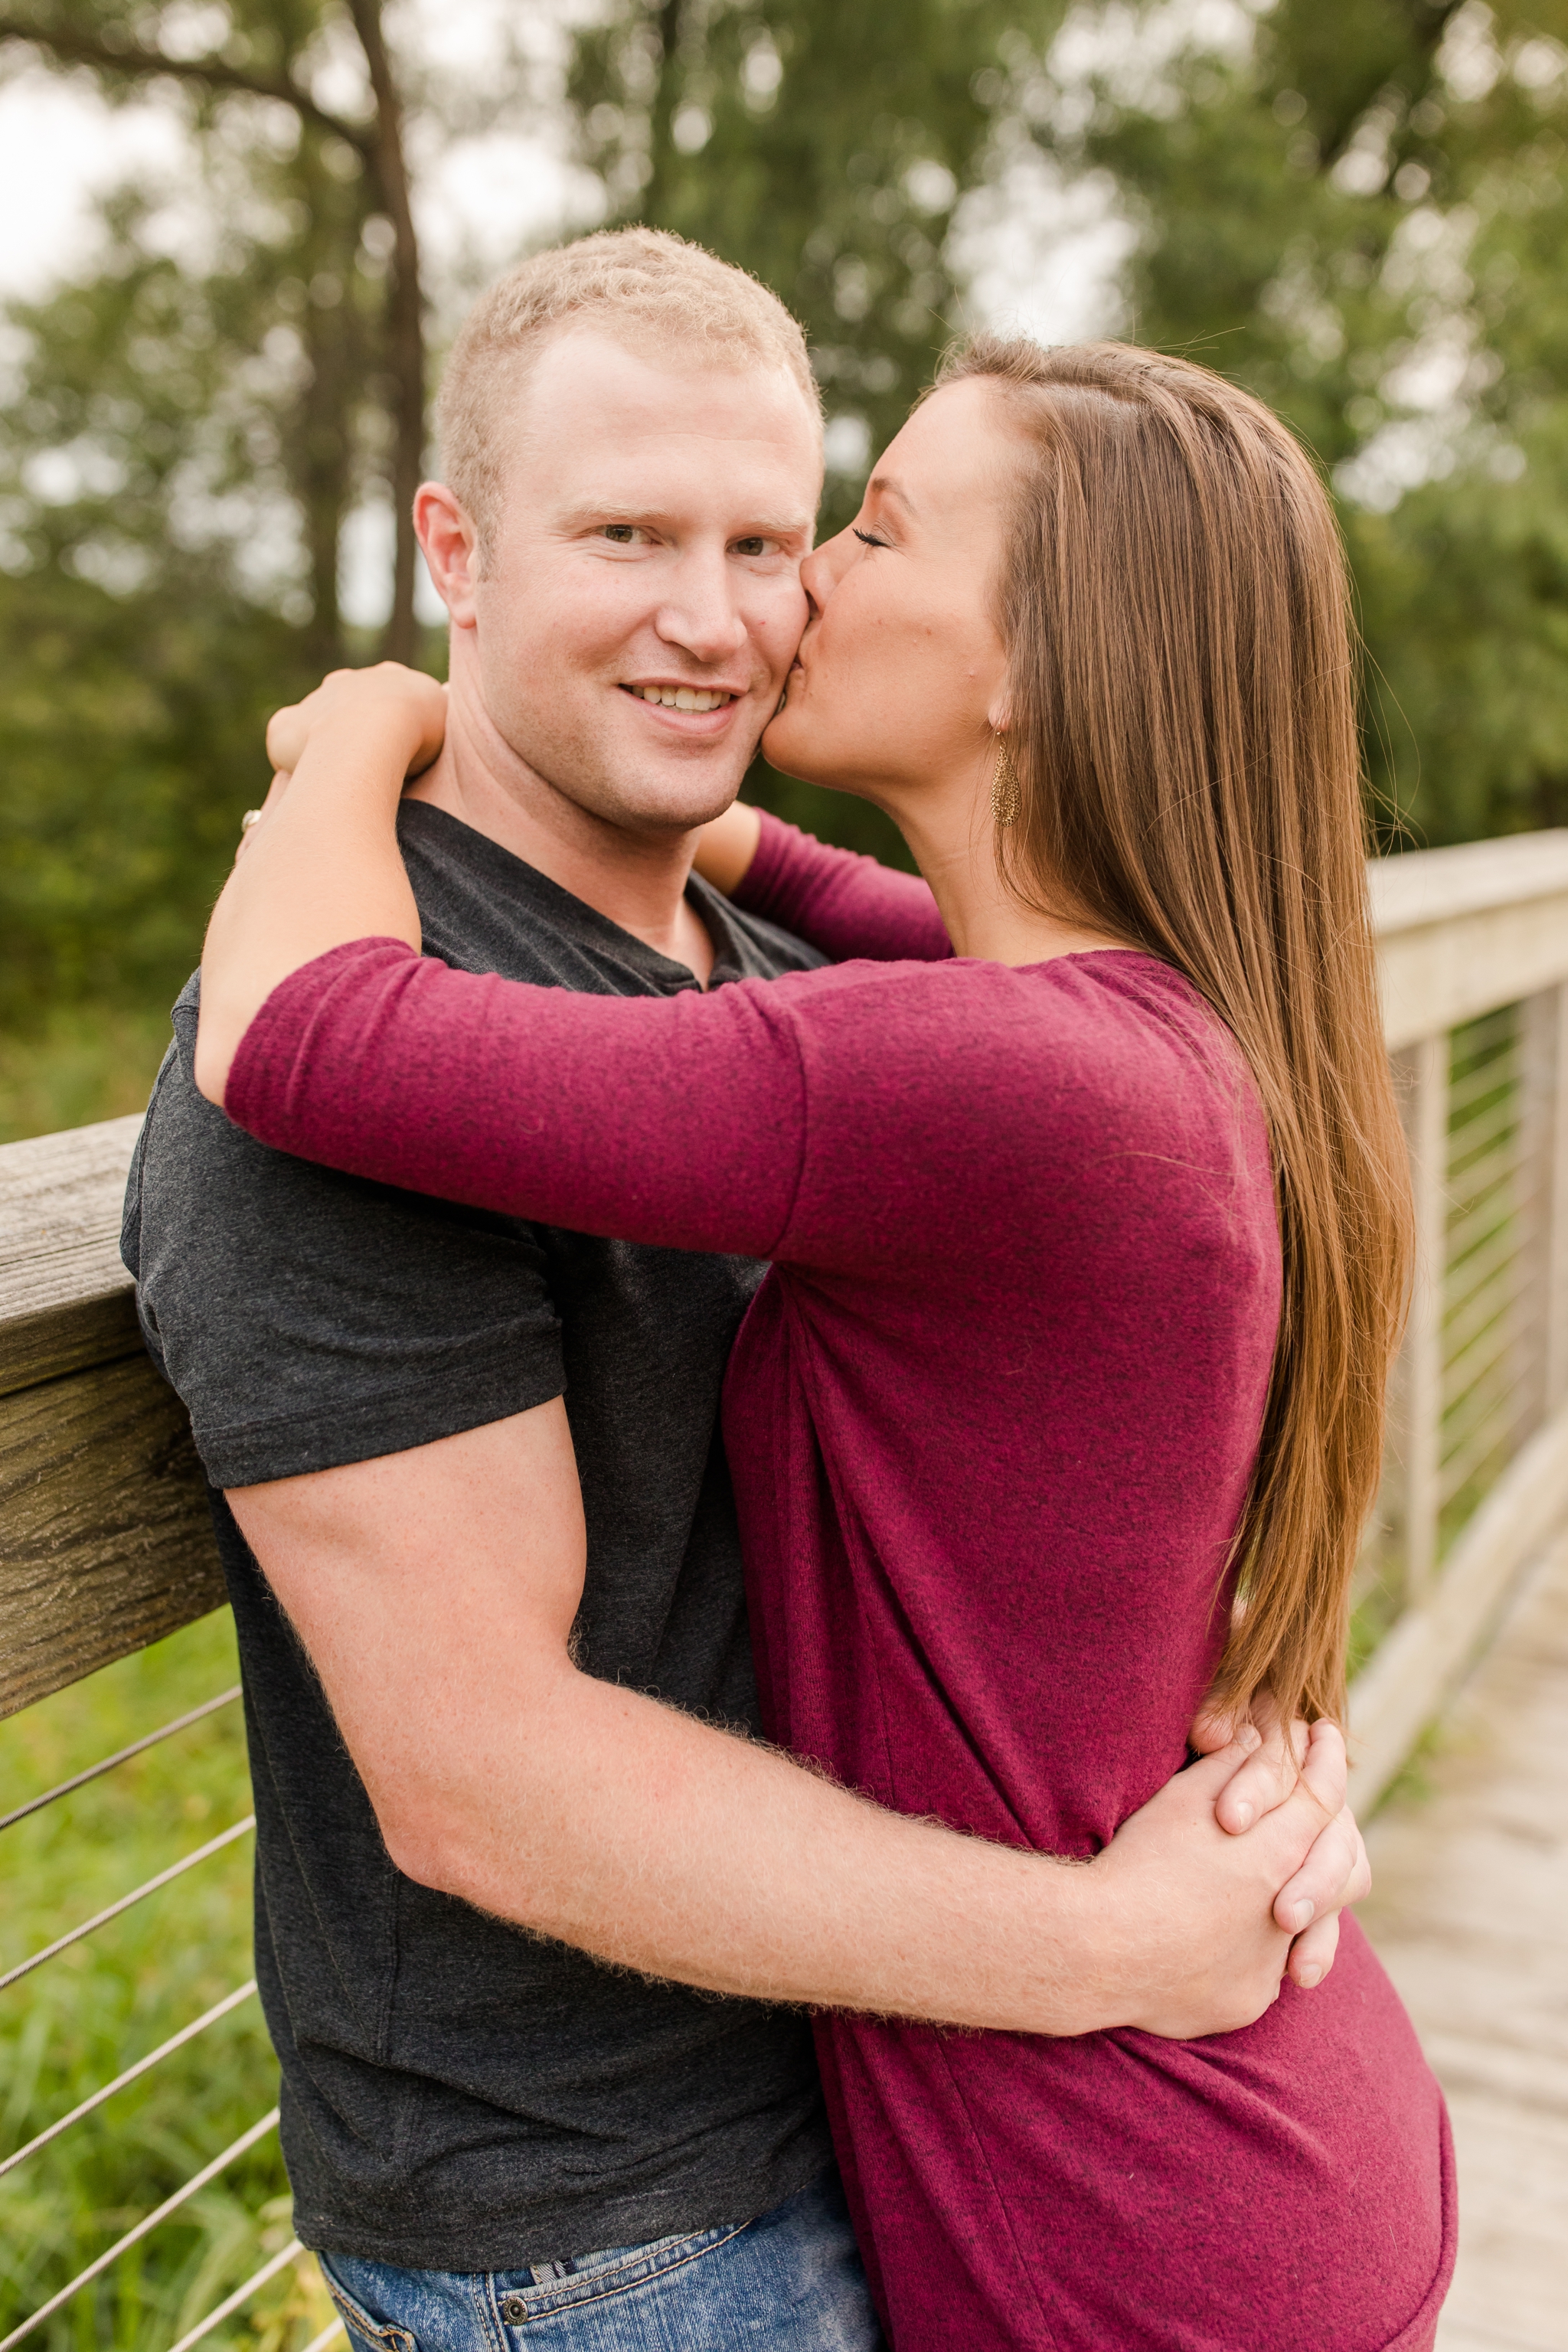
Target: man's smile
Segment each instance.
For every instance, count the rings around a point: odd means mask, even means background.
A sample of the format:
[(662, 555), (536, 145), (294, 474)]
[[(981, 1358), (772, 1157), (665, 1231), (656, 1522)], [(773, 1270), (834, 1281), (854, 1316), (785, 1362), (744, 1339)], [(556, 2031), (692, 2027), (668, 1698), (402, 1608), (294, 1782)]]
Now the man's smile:
[(710, 688), (663, 682), (640, 682), (623, 685), (623, 690), (645, 701), (684, 711), (706, 712), (726, 708), (744, 692), (743, 688)]

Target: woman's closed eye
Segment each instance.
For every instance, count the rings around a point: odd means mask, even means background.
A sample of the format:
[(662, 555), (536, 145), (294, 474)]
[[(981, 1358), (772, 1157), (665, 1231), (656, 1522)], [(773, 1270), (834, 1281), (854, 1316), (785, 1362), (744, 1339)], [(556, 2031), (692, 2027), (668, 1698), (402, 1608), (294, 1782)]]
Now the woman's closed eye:
[(851, 527), (854, 536), (868, 547), (886, 548), (889, 543), (857, 527)]

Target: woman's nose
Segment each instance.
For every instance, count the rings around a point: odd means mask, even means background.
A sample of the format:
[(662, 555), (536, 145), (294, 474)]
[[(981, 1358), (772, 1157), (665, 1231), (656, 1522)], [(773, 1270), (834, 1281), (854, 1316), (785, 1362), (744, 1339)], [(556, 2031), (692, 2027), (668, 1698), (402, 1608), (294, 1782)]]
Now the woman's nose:
[(800, 576), (815, 614), (824, 608), (847, 563), (852, 557), (854, 543), (851, 531), (844, 530), (814, 551), (803, 561)]

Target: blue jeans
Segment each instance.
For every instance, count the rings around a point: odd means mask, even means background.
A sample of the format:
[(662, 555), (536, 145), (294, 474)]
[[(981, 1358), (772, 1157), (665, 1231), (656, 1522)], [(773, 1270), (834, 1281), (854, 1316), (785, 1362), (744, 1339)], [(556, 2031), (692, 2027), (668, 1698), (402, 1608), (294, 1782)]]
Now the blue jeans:
[(458, 2273), (404, 2269), (335, 2252), (317, 2257), (354, 2352), (528, 2352), (536, 2342), (556, 2352), (727, 2352), (742, 2344), (769, 2347), (769, 2352), (886, 2352), (836, 2171), (829, 2169), (797, 2197), (750, 2221), (509, 2272)]

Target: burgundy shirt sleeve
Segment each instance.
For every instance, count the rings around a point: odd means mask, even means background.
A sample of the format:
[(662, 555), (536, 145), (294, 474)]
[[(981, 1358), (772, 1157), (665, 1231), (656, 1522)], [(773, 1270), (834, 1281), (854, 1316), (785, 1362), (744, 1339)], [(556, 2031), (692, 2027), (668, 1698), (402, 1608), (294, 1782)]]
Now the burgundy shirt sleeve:
[(733, 898), (739, 907), (785, 928), (837, 962), (856, 959), (934, 961), (951, 958), (953, 951), (929, 887), (921, 878), (887, 868), (873, 858), (826, 845), (763, 811), (758, 849)]
[(790, 1024), (773, 1001), (779, 983), (740, 983), (672, 998), (608, 998), (458, 971), (393, 940), (351, 941), (296, 971), (272, 993), (246, 1033), (231, 1073), (225, 1104), (232, 1119), (270, 1146), (375, 1181), (584, 1232), (678, 1247), (769, 1256), (789, 1216), (804, 1150), (805, 1123), (800, 1061)]
[[(269, 996), (242, 1039), (226, 1089), (229, 1116), (268, 1146), (385, 1183), (585, 1233), (694, 1250), (744, 1254), (824, 1274), (938, 1262), (994, 1220), (999, 1232), (1033, 1219), (1079, 1158), (1112, 1150), (1101, 1100), (1116, 1070), (1131, 1104), (1148, 1057), (1139, 1020), (1119, 1040), (1106, 986), (1065, 959), (1028, 972), (966, 960), (884, 964), (867, 960), (666, 998), (605, 997), (458, 971), (394, 940), (348, 942), (295, 972)], [(1148, 958), (1123, 956), (1077, 961), (1146, 967)]]

